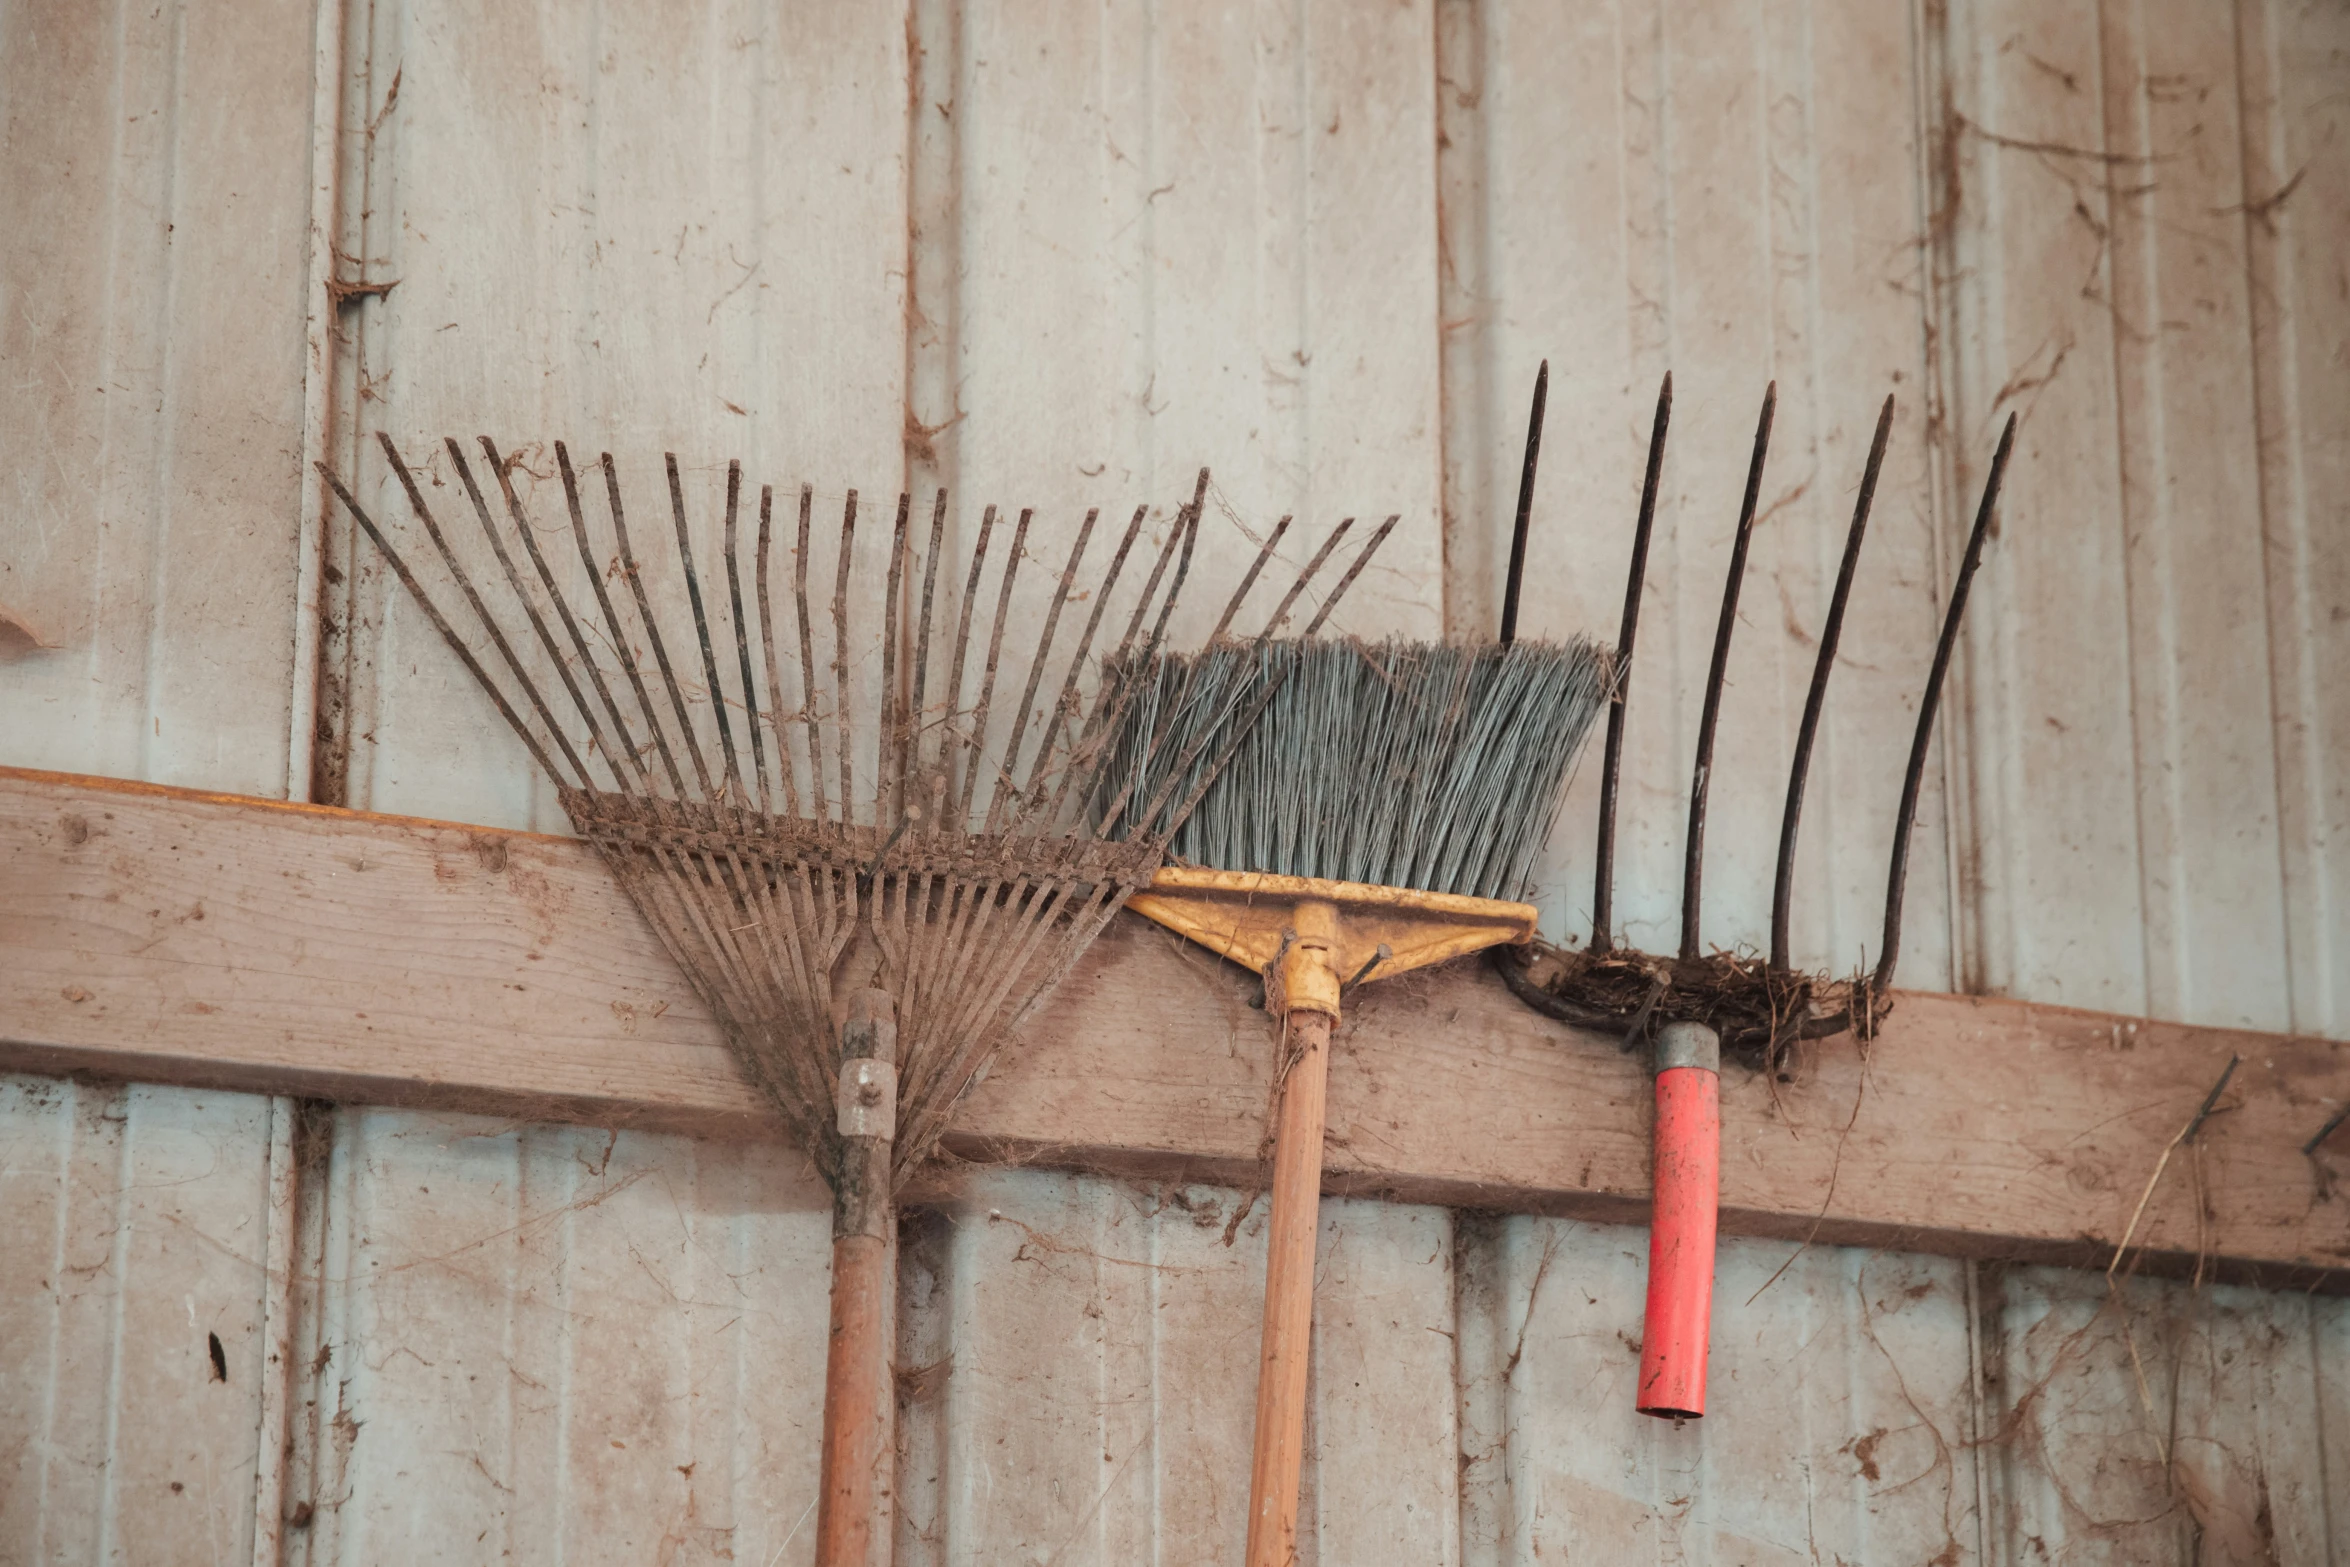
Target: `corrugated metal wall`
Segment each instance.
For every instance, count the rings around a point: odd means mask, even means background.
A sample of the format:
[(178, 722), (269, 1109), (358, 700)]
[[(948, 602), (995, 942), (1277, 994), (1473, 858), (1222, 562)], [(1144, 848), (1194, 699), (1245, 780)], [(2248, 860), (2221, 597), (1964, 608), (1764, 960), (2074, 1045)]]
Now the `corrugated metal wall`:
[[(1710, 835), (1708, 939), (1760, 939), (1781, 769), (1876, 398), (1903, 404), (1806, 820), (1797, 957), (1845, 968), (1872, 944), (1899, 763), (1948, 565), (1999, 417), (2026, 420), (1920, 842), (1905, 981), (2342, 1037), (2350, 644), (2350, 13), (2328, 0), (1659, 4), (785, 7), (187, 3), (0, 8), (0, 441), (0, 710), (0, 760), (558, 830), (562, 815), (452, 662), (300, 479), (310, 455), (348, 465), (371, 434), (544, 436), (837, 490), (942, 484), (1067, 529), (1088, 503), (1174, 502), (1206, 460), (1230, 520), (1404, 513), (1353, 629), (1475, 633), (1491, 623), (1522, 402), (1538, 357), (1555, 373), (1529, 614), (1536, 631), (1611, 625), (1654, 378), (1671, 366), (1680, 392), (1634, 712), (1621, 911), (1635, 941), (1668, 939), (1693, 712), (1756, 397), (1775, 375), (1781, 403)], [(824, 1302), (824, 1198), (790, 1150), (16, 1078), (0, 1102), (0, 1558), (31, 1561), (804, 1561)], [(1631, 1415), (1640, 1231), (1343, 1201), (1326, 1208), (1308, 1487), (1312, 1561), (2339, 1561), (2349, 1547), (2350, 1316), (2339, 1302), (2098, 1278), (1821, 1247), (1724, 1246), (1714, 1420), (1678, 1432)], [(1262, 1234), (1241, 1193), (980, 1171), (904, 1245), (900, 1562), (1227, 1561), (1238, 1554)], [(1555, 932), (1588, 920), (1590, 779), (1561, 827), (1543, 897)]]

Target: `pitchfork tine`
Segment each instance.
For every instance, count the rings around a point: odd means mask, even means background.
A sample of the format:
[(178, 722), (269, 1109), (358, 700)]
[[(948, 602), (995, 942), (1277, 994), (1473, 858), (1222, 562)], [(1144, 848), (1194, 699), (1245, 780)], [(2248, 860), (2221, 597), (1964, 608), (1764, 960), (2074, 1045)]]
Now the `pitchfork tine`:
[(1522, 580), (1526, 557), (1531, 509), (1547, 401), (1548, 365), (1545, 359), (1538, 370), (1527, 432), (1498, 639), (1504, 647), (1513, 644), (1516, 638)]
[(1623, 614), (1611, 672), (1616, 688), (1608, 714), (1596, 838), (1593, 919), (1589, 950), (1597, 955), (1612, 951), (1612, 879), (1618, 794), (1633, 655), (1672, 403), (1672, 379), (1669, 372), (1663, 377), (1653, 419), (1641, 499), (1628, 572)]
[(1756, 433), (1703, 701), (1689, 813), (1682, 901), (1681, 959), (1692, 960), (1699, 956), (1703, 845), (1710, 770), (1729, 649), (1735, 625), (1737, 604), (1749, 549), (1774, 412), (1775, 381), (1768, 385)]
[(2002, 431), (1944, 619), (1921, 704), (1895, 825), (1880, 960), (1870, 984), (1874, 994), (1887, 992), (1898, 959), (1910, 835), (1914, 826), (1926, 757), (1930, 747), (1939, 701), (1972, 581), (1981, 560), (2017, 427), (2017, 417), (2012, 412)]
[(1796, 843), (1809, 765), (1838, 648), (1842, 626), (1888, 441), (1895, 407), (1893, 395), (1885, 398), (1866, 462), (1856, 506), (1820, 640), (1817, 657), (1793, 755), (1777, 861), (1772, 908), (1770, 967), (1782, 973), (1789, 969), (1792, 878)]

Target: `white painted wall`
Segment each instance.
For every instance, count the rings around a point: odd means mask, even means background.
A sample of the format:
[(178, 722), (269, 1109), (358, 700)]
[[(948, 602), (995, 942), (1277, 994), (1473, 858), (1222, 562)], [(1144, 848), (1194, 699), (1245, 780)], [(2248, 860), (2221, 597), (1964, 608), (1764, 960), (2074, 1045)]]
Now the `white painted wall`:
[[(1213, 462), (1223, 526), (1403, 512), (1353, 629), (1478, 634), (1492, 623), (1525, 394), (1541, 357), (1555, 377), (1527, 614), (1535, 631), (1612, 628), (1654, 379), (1670, 366), (1679, 390), (1633, 713), (1619, 907), (1632, 940), (1670, 941), (1694, 711), (1756, 398), (1775, 376), (1780, 410), (1713, 798), (1707, 937), (1760, 942), (1785, 755), (1877, 398), (1902, 405), (1805, 821), (1797, 957), (1845, 969), (1874, 948), (1895, 789), (1942, 590), (1998, 420), (2020, 408), (2024, 430), (1920, 828), (1904, 981), (2343, 1037), (2350, 612), (2349, 16), (2326, 0), (1535, 5), (993, 6), (509, 6), (402, 0), (0, 7), (0, 609), (47, 645), (0, 629), (0, 760), (193, 784), (560, 831), (561, 813), (459, 670), (302, 478), (305, 456), (485, 432), (753, 476), (1035, 506), (1056, 538), (1091, 504), (1171, 503)], [(823, 1195), (791, 1151), (196, 1094), (10, 1079), (0, 1112), (0, 1559), (35, 1561), (804, 1561), (824, 1305)], [(2338, 1561), (2349, 1550), (2350, 1312), (2336, 1301), (2135, 1284), (2117, 1308), (2094, 1276), (1820, 1248), (1724, 1246), (1713, 1419), (1678, 1433), (1630, 1414), (1641, 1232), (1346, 1201), (1325, 1209), (1308, 1507), (1313, 1561)], [(1189, 1562), (1237, 1556), (1262, 1238), (1238, 1193), (980, 1171), (906, 1236), (899, 1562)], [(1544, 874), (1552, 932), (1586, 927), (1594, 769), (1584, 769)], [(396, 287), (330, 310), (327, 276)]]

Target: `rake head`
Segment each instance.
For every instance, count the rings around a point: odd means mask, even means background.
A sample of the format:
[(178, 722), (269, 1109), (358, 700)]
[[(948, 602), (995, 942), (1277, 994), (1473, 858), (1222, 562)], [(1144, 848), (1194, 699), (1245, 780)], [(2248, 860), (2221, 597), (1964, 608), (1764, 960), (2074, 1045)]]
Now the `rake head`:
[[(1256, 675), (1133, 738), (1130, 686), (1101, 678), (1102, 668), (1158, 658), (1195, 554), (1207, 477), (1158, 538), (1144, 543), (1150, 509), (1138, 506), (1102, 565), (1089, 561), (1099, 514), (1088, 513), (1057, 574), (1023, 573), (1034, 512), (984, 513), (958, 573), (943, 491), (922, 530), (902, 494), (887, 528), (860, 527), (858, 494), (849, 492), (837, 525), (816, 525), (813, 494), (803, 487), (779, 558), (773, 489), (762, 486), (749, 524), (740, 464), (729, 465), (718, 546), (724, 587), (699, 572), (679, 463), (665, 465), (674, 552), (638, 553), (610, 454), (582, 471), (555, 445), (569, 536), (549, 552), (514, 480), (517, 465), (484, 436), (478, 445), (489, 488), (454, 438), (442, 450), (478, 531), (443, 525), (414, 471), (387, 436), (380, 448), (424, 539), (394, 540), (334, 473), (319, 471), (555, 786), (576, 828), (596, 846), (722, 1027), (744, 1068), (834, 1182), (842, 1159), (834, 1098), (847, 993), (876, 983), (896, 1001), (898, 1086), (893, 1175), (900, 1180), (934, 1147), (954, 1104), (994, 1050), (1156, 868), (1196, 798), (1105, 784), (1114, 734), (1167, 778), (1222, 764), (1271, 694)], [(1341, 524), (1245, 646), (1261, 650), (1347, 536)], [(1288, 524), (1267, 540), (1216, 627), (1229, 637)], [(1320, 606), (1324, 617), (1388, 533), (1380, 528)]]

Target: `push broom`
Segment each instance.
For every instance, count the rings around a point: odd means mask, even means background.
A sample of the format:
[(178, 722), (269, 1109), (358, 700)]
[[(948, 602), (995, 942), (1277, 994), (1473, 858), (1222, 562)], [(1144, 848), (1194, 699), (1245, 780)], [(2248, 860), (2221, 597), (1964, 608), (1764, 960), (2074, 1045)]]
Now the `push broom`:
[(1315, 639), (1319, 616), (1301, 639), (1159, 657), (1117, 670), (1136, 692), (1120, 752), (1127, 789), (1162, 789), (1154, 771), (1189, 748), (1150, 743), (1169, 724), (1182, 733), (1189, 692), (1253, 676), (1272, 692), (1270, 708), (1221, 767), (1192, 765), (1178, 796), (1213, 782), (1173, 841), (1172, 859), (1127, 906), (1263, 976), (1266, 1010), (1281, 1027), (1266, 1288), (1255, 1419), (1246, 1559), (1250, 1567), (1285, 1567), (1294, 1562), (1330, 1044), (1348, 988), (1532, 936), (1538, 911), (1522, 900), (1573, 758), (1607, 696), (1609, 656), (1588, 640), (1471, 645)]
[[(834, 1253), (815, 1561), (822, 1567), (868, 1567), (886, 1500), (894, 1192), (939, 1141), (953, 1106), (998, 1045), (1156, 868), (1199, 794), (1176, 781), (1213, 774), (1263, 710), (1262, 647), (1345, 537), (1335, 530), (1250, 641), (1154, 726), (1130, 718), (1128, 688), (1101, 680), (1097, 638), (1149, 514), (1138, 507), (1104, 570), (1081, 576), (1097, 518), (1089, 512), (1042, 609), (1033, 649), (1006, 648), (1033, 513), (1021, 512), (1006, 550), (994, 507), (982, 516), (958, 593), (940, 493), (918, 562), (902, 495), (882, 553), (880, 612), (870, 631), (872, 570), (858, 573), (858, 495), (849, 491), (834, 544), (829, 614), (814, 606), (812, 496), (803, 488), (787, 566), (776, 559), (772, 491), (759, 491), (755, 553), (744, 571), (740, 465), (729, 466), (723, 517), (724, 596), (703, 591), (676, 458), (666, 466), (675, 591), (650, 592), (609, 454), (585, 474), (602, 492), (609, 527), (595, 539), (570, 453), (554, 446), (576, 563), (551, 562), (513, 480), (517, 465), (483, 437), (480, 453), (500, 504), (493, 506), (462, 446), (446, 442), (447, 474), (416, 475), (387, 436), (381, 451), (427, 541), (402, 550), (334, 473), (320, 472), (543, 771), (719, 1024), (744, 1072), (780, 1114), (834, 1192)], [(1157, 658), (1197, 541), (1207, 474), (1167, 531), (1108, 663)], [(445, 529), (425, 493), (454, 478), (481, 536)], [(1109, 789), (1105, 748), (1112, 738), (1156, 783)], [(1048, 681), (1067, 610), (1092, 604), (1056, 685)], [(1262, 548), (1216, 628), (1228, 634), (1279, 535)], [(1323, 609), (1359, 574), (1384, 532), (1359, 554)], [(878, 652), (877, 690), (858, 678)]]

